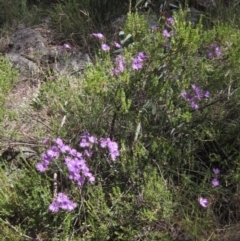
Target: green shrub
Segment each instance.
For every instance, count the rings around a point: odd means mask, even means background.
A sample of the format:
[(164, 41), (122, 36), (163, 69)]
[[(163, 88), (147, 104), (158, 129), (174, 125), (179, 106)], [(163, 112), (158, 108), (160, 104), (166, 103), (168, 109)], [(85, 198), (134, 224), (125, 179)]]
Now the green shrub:
[[(120, 0), (116, 1), (112, 0), (68, 0), (63, 3), (56, 5), (53, 12), (51, 12), (52, 25), (55, 30), (63, 35), (64, 39), (73, 41), (85, 47), (87, 52), (94, 44), (91, 37), (91, 33), (98, 31), (103, 28), (109, 23), (113, 21), (115, 17), (127, 11), (129, 2), (128, 0)], [(108, 24), (107, 29), (111, 28)]]
[(4, 105), (6, 100), (7, 95), (9, 91), (12, 87), (15, 80), (16, 80), (17, 74), (15, 70), (11, 67), (9, 62), (5, 57), (1, 56), (0, 57), (0, 100), (1, 104), (0, 111), (0, 122), (4, 117), (5, 109)]
[[(132, 42), (120, 51), (122, 58), (111, 51), (100, 50), (96, 58), (96, 64), (86, 67), (83, 78), (62, 77), (55, 81), (48, 81), (43, 84), (37, 107), (46, 108), (51, 117), (51, 125), (56, 136), (60, 136), (73, 147), (79, 150), (79, 135), (87, 131), (99, 137), (108, 137), (119, 144), (121, 155), (114, 162), (95, 148), (95, 154), (88, 160), (88, 166), (96, 178), (95, 184), (87, 184), (80, 188), (68, 184), (65, 178), (59, 183), (64, 190), (68, 188), (79, 207), (66, 217), (63, 213), (54, 214), (55, 220), (64, 220), (65, 230), (61, 228), (54, 234), (56, 238), (70, 236), (75, 240), (80, 236), (82, 240), (175, 240), (179, 236), (184, 234), (185, 240), (208, 240), (211, 234), (212, 240), (217, 240), (218, 236), (215, 227), (239, 222), (239, 209), (237, 202), (239, 195), (239, 133), (239, 96), (239, 63), (240, 51), (239, 47), (240, 31), (233, 25), (219, 23), (209, 30), (205, 29), (201, 21), (196, 25), (186, 21), (187, 11), (180, 11), (174, 17), (174, 23), (164, 31), (163, 26), (150, 30), (144, 18), (137, 13), (129, 14), (124, 30), (125, 36), (130, 35)], [(38, 221), (46, 217), (41, 213), (48, 203), (41, 207), (36, 205), (33, 191), (30, 187), (29, 193), (35, 215), (40, 215)], [(51, 227), (46, 233), (57, 224), (46, 214), (48, 222)], [(35, 174), (33, 179), (43, 181), (48, 177)], [(31, 178), (19, 185), (28, 187)], [(119, 68), (119, 61), (124, 61), (124, 70)], [(199, 202), (200, 198), (206, 198), (206, 206)], [(214, 173), (213, 168), (220, 168), (220, 174)], [(219, 185), (212, 183), (214, 178), (220, 181)], [(96, 39), (96, 44), (100, 45), (102, 40)], [(57, 6), (63, 8), (69, 6), (70, 1), (64, 6)], [(38, 181), (38, 188), (43, 185)], [(106, 39), (106, 44), (112, 44)]]

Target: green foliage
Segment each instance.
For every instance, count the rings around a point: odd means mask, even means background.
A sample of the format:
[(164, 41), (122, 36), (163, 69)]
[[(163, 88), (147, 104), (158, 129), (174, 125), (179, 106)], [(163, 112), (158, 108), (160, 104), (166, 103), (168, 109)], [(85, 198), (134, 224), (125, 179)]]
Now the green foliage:
[[(61, 181), (61, 188), (69, 189), (78, 204), (78, 210), (68, 214), (61, 213), (52, 215), (47, 212), (47, 207), (51, 201), (51, 176), (38, 174), (34, 169), (23, 169), (19, 181), (8, 186), (9, 181), (3, 171), (1, 174), (4, 186), (0, 194), (0, 213), (2, 220), (9, 219), (16, 226), (20, 223), (22, 232), (29, 233), (36, 228), (44, 238), (48, 233), (53, 240), (65, 240), (71, 236), (71, 240), (111, 240), (176, 240), (181, 233), (186, 234), (185, 240), (209, 240), (210, 234), (214, 241), (219, 239), (214, 227), (239, 222), (239, 190), (240, 170), (239, 166), (240, 154), (239, 150), (240, 140), (239, 104), (240, 92), (239, 69), (240, 50), (239, 46), (240, 30), (233, 24), (217, 23), (210, 29), (206, 29), (202, 21), (195, 25), (187, 20), (187, 11), (179, 11), (174, 17), (175, 22), (172, 27), (170, 38), (164, 36), (162, 24), (157, 30), (149, 29), (147, 21), (138, 13), (129, 13), (124, 30), (125, 35), (132, 35), (132, 42), (120, 52), (124, 58), (125, 72), (114, 75), (111, 70), (116, 67), (115, 53), (100, 51), (96, 58), (96, 63), (87, 67), (82, 78), (62, 77), (55, 81), (47, 81), (43, 84), (37, 102), (32, 104), (39, 109), (45, 108), (51, 117), (52, 136), (59, 136), (78, 149), (79, 134), (88, 131), (97, 136), (108, 137), (118, 142), (122, 154), (114, 163), (97, 153), (88, 163), (97, 183), (77, 188), (66, 184), (66, 180)], [(97, 8), (88, 13), (90, 1), (69, 1), (62, 5), (57, 5), (54, 19), (59, 21), (63, 31), (68, 34), (74, 30), (78, 22), (84, 38), (91, 30), (82, 24), (85, 21), (93, 22), (103, 18), (98, 16), (93, 20), (92, 16), (96, 9), (103, 9), (105, 5), (92, 5)], [(196, 100), (200, 108), (194, 109), (180, 93), (193, 91), (192, 84), (210, 92), (210, 97)], [(132, 67), (132, 58), (136, 58), (139, 52), (145, 53), (147, 57), (141, 69), (135, 71)], [(214, 55), (210, 56), (211, 44), (216, 44), (221, 52), (218, 56)], [(208, 198), (208, 206), (205, 210), (197, 203), (200, 197)], [(212, 187), (212, 179), (217, 177), (221, 184), (217, 187)], [(219, 168), (222, 172), (217, 176), (212, 172), (212, 168)], [(18, 220), (14, 219), (14, 213), (18, 214)], [(4, 226), (6, 234), (9, 229)]]
[[(48, 103), (48, 108), (52, 115), (56, 133), (72, 140), (76, 140), (76, 133), (88, 131), (97, 135), (110, 136), (121, 144), (121, 158), (113, 165), (103, 159), (92, 160), (90, 164), (97, 176), (97, 186), (88, 186), (87, 191), (83, 197), (84, 205), (81, 214), (83, 218), (82, 225), (88, 226), (80, 232), (84, 240), (136, 240), (140, 237), (144, 240), (171, 240), (173, 234), (168, 232), (168, 226), (177, 223), (178, 228), (193, 238), (204, 239), (212, 232), (214, 220), (218, 219), (218, 223), (233, 222), (238, 218), (227, 215), (233, 211), (239, 212), (239, 208), (234, 203), (226, 204), (224, 200), (237, 200), (233, 190), (239, 190), (239, 137), (239, 95), (239, 61), (240, 51), (239, 47), (240, 31), (233, 26), (220, 23), (210, 30), (206, 30), (201, 22), (196, 25), (186, 21), (186, 12), (182, 11), (174, 16), (175, 21), (170, 38), (163, 37), (162, 30), (151, 31), (143, 17), (137, 13), (129, 14), (124, 31), (126, 35), (131, 33), (133, 43), (124, 48), (122, 54), (125, 60), (125, 71), (116, 76), (112, 74), (111, 69), (116, 67), (114, 61), (115, 56), (102, 51), (96, 58), (96, 64), (90, 66), (85, 70), (83, 79), (73, 79), (63, 78), (55, 82), (46, 82), (43, 86), (40, 101), (44, 107)], [(198, 101), (199, 109), (195, 111), (181, 95), (183, 91), (190, 91), (193, 83), (202, 89), (210, 91), (210, 98)], [(148, 58), (144, 63), (143, 70), (132, 70), (132, 59), (140, 52), (144, 52)], [(220, 177), (220, 187), (210, 187), (214, 175), (211, 170), (216, 166), (223, 173)], [(221, 55), (213, 58), (207, 57), (212, 43), (217, 44), (221, 51)], [(201, 196), (209, 198), (208, 211), (201, 208), (197, 200)], [(66, 114), (66, 120), (63, 126), (59, 128), (62, 118)], [(202, 229), (210, 231), (203, 234)]]
[(11, 23), (12, 20), (16, 18), (20, 18), (20, 16), (23, 16), (23, 12), (26, 13), (27, 8), (26, 4), (26, 0), (16, 1), (17, 0), (4, 1), (4, 0), (0, 2), (1, 15), (0, 20), (0, 24), (2, 25), (7, 23)]
[[(93, 45), (92, 39), (90, 34), (97, 31), (100, 31), (106, 23), (112, 22), (112, 17), (127, 11), (129, 2), (128, 0), (117, 0), (119, 1), (111, 0), (68, 0), (63, 2), (65, 4), (57, 4), (54, 11), (51, 14), (52, 21), (52, 25), (57, 31), (62, 33), (66, 39), (70, 39), (79, 42), (88, 48)], [(88, 44), (91, 43), (91, 45)]]
[[(173, 208), (174, 206), (172, 200), (172, 196), (171, 192), (167, 189), (167, 182), (163, 180), (162, 179), (158, 172), (154, 169), (146, 173), (145, 174), (144, 178), (146, 179), (146, 183), (143, 186), (142, 195), (143, 193), (144, 205), (143, 210), (141, 214), (143, 220), (151, 221), (170, 220), (174, 212)], [(151, 176), (148, 175), (151, 171)]]
[(28, 26), (32, 23), (36, 23), (37, 19), (41, 18), (42, 14), (43, 14), (40, 10), (36, 5), (31, 5), (28, 0), (1, 0), (0, 3), (0, 26), (10, 28), (14, 26), (19, 26), (19, 24), (25, 24)]
[(16, 71), (11, 67), (9, 62), (8, 59), (2, 56), (0, 56), (0, 101), (1, 105), (0, 110), (0, 122), (4, 117), (5, 110), (4, 106), (6, 99), (7, 95), (9, 91), (12, 87), (16, 79), (17, 75)]
[(154, 226), (159, 226), (161, 221), (163, 222), (169, 220), (173, 213), (173, 206), (171, 194), (169, 190), (167, 190), (163, 180), (159, 176), (154, 169), (150, 178), (147, 171), (144, 180), (140, 187), (136, 187), (141, 183), (130, 184), (123, 192), (120, 187), (116, 186), (106, 192), (103, 187), (99, 185), (93, 188), (88, 188), (89, 192), (88, 199), (86, 202), (86, 206), (88, 214), (87, 222), (90, 226), (89, 231), (84, 235), (93, 240), (134, 240), (141, 236), (148, 240), (154, 240), (163, 236), (160, 233), (154, 231), (150, 233), (143, 231), (148, 228), (154, 230)]
[[(53, 240), (52, 238), (58, 238), (54, 240), (63, 240), (69, 235), (72, 219), (71, 215), (60, 213), (59, 215), (53, 216), (48, 210), (48, 206), (51, 202), (51, 184), (50, 180), (46, 175), (42, 176), (34, 169), (36, 168), (26, 163), (24, 165), (29, 167), (23, 171), (16, 167), (12, 169), (6, 164), (0, 169), (0, 183), (1, 187), (0, 194), (0, 224), (3, 228), (4, 232), (1, 232), (2, 237), (9, 235), (9, 240), (26, 240), (23, 235), (31, 236), (34, 233), (45, 240)], [(22, 235), (24, 239), (20, 239)], [(15, 238), (10, 239), (11, 236)], [(24, 163), (26, 160), (22, 160)], [(14, 232), (11, 231), (12, 228)], [(3, 164), (4, 160), (2, 160)]]

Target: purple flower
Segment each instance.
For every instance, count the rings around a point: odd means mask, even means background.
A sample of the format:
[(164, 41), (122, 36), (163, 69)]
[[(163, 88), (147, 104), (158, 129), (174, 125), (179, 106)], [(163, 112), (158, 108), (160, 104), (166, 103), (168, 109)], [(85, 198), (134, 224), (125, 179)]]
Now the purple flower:
[(55, 145), (56, 143), (61, 153), (66, 153), (71, 151), (71, 148), (67, 145), (65, 145), (63, 141), (61, 140), (63, 139), (57, 138), (55, 140), (54, 138)]
[(63, 45), (65, 49), (71, 49), (71, 48), (70, 44), (66, 43), (63, 44), (65, 45)]
[(164, 29), (163, 32), (163, 36), (167, 38), (170, 38), (171, 36), (170, 32), (166, 29)]
[(66, 157), (65, 159), (65, 163), (70, 173), (71, 172), (78, 173), (80, 171), (81, 163), (79, 159), (77, 158), (71, 159), (70, 157)]
[(77, 185), (80, 186), (82, 186), (85, 180), (84, 177), (79, 176), (81, 177), (77, 178), (79, 179), (75, 181), (77, 181)]
[(81, 146), (79, 147), (85, 148), (90, 146), (90, 144), (87, 139), (88, 138), (82, 138), (82, 139), (79, 145)]
[(97, 143), (97, 138), (94, 136), (92, 136), (87, 132), (85, 133), (79, 138), (81, 138), (80, 145), (79, 143), (80, 147), (84, 148), (89, 147), (93, 144), (96, 143)]
[(207, 208), (208, 204), (208, 200), (206, 198), (200, 197), (198, 200), (200, 205), (204, 208)]
[(188, 101), (192, 108), (197, 110), (199, 107), (197, 103), (195, 103), (194, 98), (194, 96), (190, 94), (185, 91), (180, 94), (184, 99), (186, 99)]
[(171, 25), (173, 25), (175, 21), (173, 17), (168, 17), (170, 18), (167, 18), (166, 22), (170, 24)]
[[(43, 161), (36, 164), (36, 169), (41, 172), (45, 172), (48, 166), (53, 159), (59, 157), (61, 153), (66, 153), (69, 155), (65, 155), (65, 164), (68, 170), (69, 179), (75, 181), (79, 186), (83, 185), (86, 177), (91, 184), (95, 181), (95, 178), (90, 171), (85, 162), (81, 153), (67, 145), (65, 145), (61, 138), (57, 138), (53, 140), (56, 145), (50, 147), (46, 152), (41, 155)], [(48, 209), (52, 212), (56, 213), (61, 209), (71, 211), (77, 207), (76, 203), (72, 202), (65, 194), (59, 193), (54, 201), (49, 205)], [(86, 132), (81, 137), (80, 147), (92, 147), (93, 144), (98, 143), (97, 137), (93, 136)], [(89, 157), (92, 155), (92, 151), (86, 148), (84, 154)], [(117, 148), (113, 146), (114, 151)]]
[(218, 57), (220, 57), (222, 53), (221, 52), (220, 48), (219, 47), (215, 47), (215, 55)]
[(91, 183), (95, 182), (95, 177), (92, 175), (90, 175), (89, 178), (89, 182)]
[(122, 55), (118, 55), (115, 59), (115, 63), (116, 67), (111, 69), (113, 70), (112, 71), (113, 75), (117, 75), (124, 72), (125, 66), (125, 61)]
[(201, 89), (194, 84), (191, 85), (191, 86), (195, 93), (195, 97), (199, 99), (200, 101), (203, 97), (208, 98), (210, 97), (210, 93), (209, 91), (205, 91), (199, 90)]
[(84, 167), (83, 165), (82, 171), (84, 176), (87, 176), (89, 172), (89, 168), (85, 165)]
[(43, 144), (47, 144), (50, 140), (50, 138), (48, 137), (46, 138), (45, 138), (40, 142)]
[(68, 199), (67, 195), (66, 195), (62, 193), (58, 193), (57, 198), (52, 202), (53, 203), (49, 205), (49, 210), (56, 213), (57, 211), (58, 213), (59, 209), (68, 210), (66, 211), (71, 211), (76, 208), (77, 204)]
[(100, 141), (100, 145), (102, 148), (106, 148), (108, 143), (110, 140), (110, 138), (101, 138)]
[(63, 146), (59, 148), (61, 152), (62, 153), (66, 153), (70, 151), (71, 150), (70, 146), (66, 145), (63, 145)]
[(55, 141), (54, 142), (59, 146), (57, 147), (62, 147), (64, 144), (62, 140), (63, 139), (57, 138), (53, 140)]
[(194, 101), (191, 101), (190, 104), (192, 108), (196, 110), (199, 109), (198, 103), (197, 105)]
[(174, 24), (175, 20), (171, 17), (169, 18), (167, 18), (165, 22), (165, 25), (166, 27), (171, 29), (173, 24)]
[(115, 60), (116, 62), (118, 71), (121, 73), (124, 71), (125, 61), (122, 55), (118, 55)]
[(69, 152), (70, 155), (74, 157), (80, 156), (78, 155), (80, 154), (81, 156), (81, 153), (77, 152), (77, 150), (75, 149), (70, 149)]
[(111, 158), (114, 162), (119, 155), (120, 157), (119, 151), (117, 150), (110, 152), (110, 153)]
[(78, 181), (79, 177), (80, 179), (80, 174), (76, 172), (70, 171), (69, 174), (69, 176), (68, 176), (70, 180)]
[(190, 94), (185, 91), (180, 94), (184, 99), (186, 99), (188, 101), (193, 101), (194, 100), (194, 96)]
[(74, 210), (77, 206), (76, 203), (73, 202), (69, 200), (66, 200), (65, 202), (64, 200), (61, 206), (62, 209), (65, 210), (70, 211)]
[(48, 164), (52, 161), (52, 157), (48, 155), (45, 153), (44, 152), (41, 156), (41, 157), (43, 161), (43, 162)]
[(96, 143), (97, 143), (97, 138), (94, 136), (89, 136), (88, 139), (89, 142), (93, 144)]
[(36, 169), (40, 172), (45, 172), (47, 168), (47, 164), (43, 162), (44, 163), (37, 163), (36, 165)]
[(55, 146), (53, 146), (47, 150), (47, 155), (52, 158), (58, 158), (59, 156), (59, 149)]
[(133, 60), (132, 65), (132, 69), (134, 70), (138, 70), (142, 69), (143, 65), (142, 61), (138, 58), (132, 58), (132, 62)]
[(217, 175), (220, 174), (220, 169), (216, 168), (213, 168), (213, 173)]
[(57, 202), (54, 202), (48, 206), (50, 207), (48, 208), (51, 212), (56, 213), (59, 211), (59, 206)]
[(93, 33), (92, 35), (97, 38), (101, 40), (105, 39), (104, 38), (103, 34), (99, 33)]
[(214, 43), (209, 46), (209, 50), (207, 52), (208, 57), (211, 58), (215, 57), (219, 57), (223, 54), (222, 53), (218, 45)]
[(214, 57), (213, 52), (209, 51), (207, 51), (207, 55), (209, 58), (213, 58)]
[(147, 58), (146, 54), (142, 53), (144, 52), (139, 52), (137, 57), (136, 58), (132, 58), (132, 69), (137, 70), (142, 69), (143, 65), (143, 63)]
[(87, 150), (84, 150), (84, 154), (88, 157), (91, 157), (93, 155), (93, 151), (89, 150), (85, 149)]
[(153, 31), (155, 31), (159, 29), (159, 26), (155, 26), (157, 25), (151, 27), (152, 32)]
[(202, 97), (202, 93), (199, 87), (198, 87), (194, 84), (191, 85), (191, 86), (195, 93), (195, 97), (197, 97), (200, 101)]
[(117, 68), (111, 68), (111, 71), (112, 75), (116, 76), (119, 75), (119, 72)]
[(110, 138), (101, 138), (100, 141), (100, 145), (102, 148), (106, 148), (107, 147), (110, 153), (111, 158), (114, 162), (115, 160), (119, 155), (120, 157), (120, 154), (118, 148), (118, 144), (115, 142), (110, 140)]
[(107, 145), (109, 149), (110, 152), (114, 152), (112, 151), (118, 150), (118, 144), (116, 142), (112, 141), (108, 141)]
[(38, 162), (36, 165), (36, 169), (40, 172), (44, 172), (46, 171), (48, 166), (52, 160), (53, 157), (45, 153), (44, 152), (41, 156), (41, 157), (43, 161), (44, 162)]
[(117, 48), (121, 48), (121, 46), (118, 42), (114, 41), (113, 45)]
[(109, 51), (110, 49), (109, 45), (105, 44), (102, 44), (101, 47), (103, 51)]
[(198, 87), (194, 84), (191, 85), (191, 86), (194, 93), (194, 94), (187, 93), (186, 91), (185, 91), (180, 94), (181, 96), (182, 97), (188, 101), (192, 108), (196, 110), (200, 108), (199, 107), (198, 103), (196, 103), (196, 98), (199, 102), (203, 97), (208, 98), (210, 97), (210, 92), (208, 91), (203, 91)]
[(212, 186), (214, 187), (219, 186), (219, 180), (216, 178), (215, 177), (212, 181)]
[(62, 44), (64, 45), (58, 46), (59, 51), (60, 50), (64, 50), (67, 49), (65, 50), (70, 50), (71, 48), (70, 44), (66, 43)]
[(139, 52), (137, 57), (139, 60), (140, 61), (145, 61), (147, 58), (146, 54), (142, 53), (144, 52)]
[(208, 91), (203, 91), (203, 97), (208, 98), (210, 97), (210, 92)]

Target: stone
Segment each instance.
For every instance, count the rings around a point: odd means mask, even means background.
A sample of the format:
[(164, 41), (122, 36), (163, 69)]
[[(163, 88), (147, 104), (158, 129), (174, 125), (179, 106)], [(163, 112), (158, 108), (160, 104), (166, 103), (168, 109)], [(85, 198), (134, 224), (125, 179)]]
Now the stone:
[(38, 78), (44, 73), (49, 71), (49, 69), (55, 74), (68, 75), (72, 75), (75, 73), (79, 73), (85, 68), (86, 64), (91, 62), (89, 55), (81, 52), (76, 49), (71, 48), (70, 45), (67, 49), (62, 46), (54, 46), (47, 44), (52, 41), (46, 37), (43, 37), (41, 33), (42, 28), (35, 29), (27, 28), (23, 28), (18, 30), (12, 34), (9, 46), (11, 46), (10, 51), (6, 55), (10, 60), (11, 64), (19, 70), (20, 75), (29, 78)]

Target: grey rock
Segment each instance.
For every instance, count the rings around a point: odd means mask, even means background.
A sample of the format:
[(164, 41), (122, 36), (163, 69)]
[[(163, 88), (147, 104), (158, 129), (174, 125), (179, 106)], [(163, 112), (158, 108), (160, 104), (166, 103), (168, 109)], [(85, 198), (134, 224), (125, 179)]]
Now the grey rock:
[(23, 54), (28, 55), (32, 57), (36, 57), (38, 53), (40, 56), (48, 52), (48, 51), (45, 45), (46, 41), (41, 35), (40, 32), (34, 29), (28, 28), (24, 28), (26, 29), (20, 29), (15, 32), (11, 37), (10, 44), (12, 47), (10, 53)]
[(26, 77), (31, 78), (39, 74), (40, 70), (40, 69), (36, 62), (33, 61), (16, 53), (8, 53), (7, 56), (9, 59), (11, 63), (14, 67), (18, 69), (21, 74)]
[(76, 52), (70, 53), (66, 51), (60, 51), (62, 52), (58, 52), (57, 59), (57, 60), (54, 66), (54, 70), (55, 70), (60, 73), (63, 74), (69, 73), (71, 75), (75, 73), (77, 73), (81, 71), (86, 67), (87, 63), (91, 63), (90, 59), (88, 55), (81, 52)]
[(75, 73), (79, 73), (85, 68), (86, 64), (91, 62), (89, 56), (79, 51), (75, 50), (70, 47), (69, 49), (64, 48), (64, 46), (48, 46), (48, 43), (52, 41), (46, 37), (43, 37), (39, 30), (28, 28), (17, 29), (19, 30), (12, 34), (10, 42), (11, 50), (6, 55), (10, 60), (13, 66), (17, 68), (22, 76), (29, 78), (36, 77), (36, 78), (40, 76), (40, 74), (51, 69), (55, 73), (63, 75), (72, 75)]

